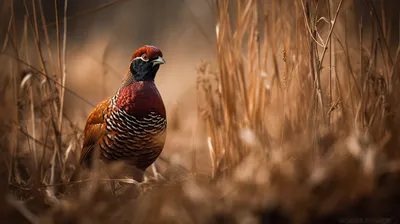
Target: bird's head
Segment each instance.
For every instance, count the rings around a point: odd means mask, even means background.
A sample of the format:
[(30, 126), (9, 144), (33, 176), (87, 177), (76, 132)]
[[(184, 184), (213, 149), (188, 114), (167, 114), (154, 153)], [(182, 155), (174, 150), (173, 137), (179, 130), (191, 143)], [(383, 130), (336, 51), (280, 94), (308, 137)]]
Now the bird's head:
[(166, 63), (162, 56), (163, 56), (161, 50), (154, 46), (146, 45), (135, 51), (131, 58), (129, 69), (133, 77), (132, 78), (136, 81), (154, 81), (155, 77), (160, 65)]

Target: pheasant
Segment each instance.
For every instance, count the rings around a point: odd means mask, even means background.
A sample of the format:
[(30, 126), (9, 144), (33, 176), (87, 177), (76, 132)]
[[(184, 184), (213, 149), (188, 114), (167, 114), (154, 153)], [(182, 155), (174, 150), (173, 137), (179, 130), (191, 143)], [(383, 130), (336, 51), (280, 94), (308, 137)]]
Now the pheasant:
[(154, 82), (156, 74), (161, 64), (165, 64), (161, 50), (154, 46), (145, 45), (135, 51), (131, 58), (128, 70), (120, 86), (115, 95), (99, 103), (89, 116), (84, 131), (84, 140), (80, 158), (80, 163), (90, 167), (93, 159), (99, 159), (105, 163), (109, 163), (115, 161), (121, 161), (132, 170), (133, 178), (138, 181), (142, 181), (144, 172), (159, 156), (163, 149), (166, 138), (166, 130), (167, 126), (166, 111), (162, 98)]

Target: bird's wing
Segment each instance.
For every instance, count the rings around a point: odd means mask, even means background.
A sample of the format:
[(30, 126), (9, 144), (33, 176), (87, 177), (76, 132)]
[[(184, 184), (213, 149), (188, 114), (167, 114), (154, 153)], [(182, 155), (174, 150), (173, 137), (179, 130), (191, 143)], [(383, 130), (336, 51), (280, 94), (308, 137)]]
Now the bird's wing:
[(91, 159), (91, 155), (101, 137), (105, 135), (106, 131), (106, 123), (104, 119), (104, 115), (109, 112), (110, 97), (109, 98), (99, 103), (89, 116), (85, 126), (84, 135), (84, 140), (80, 158), (80, 163), (87, 162)]

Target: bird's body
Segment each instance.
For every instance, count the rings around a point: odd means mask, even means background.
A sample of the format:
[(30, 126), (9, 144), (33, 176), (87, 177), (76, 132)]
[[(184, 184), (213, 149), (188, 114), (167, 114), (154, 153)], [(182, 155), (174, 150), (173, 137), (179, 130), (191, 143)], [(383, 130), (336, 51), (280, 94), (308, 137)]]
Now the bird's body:
[[(166, 138), (166, 130), (167, 124), (165, 107), (160, 94), (154, 82), (155, 76), (160, 64), (164, 64), (161, 51), (157, 48), (152, 46), (144, 46), (136, 51), (132, 57), (129, 70), (122, 83), (115, 95), (99, 103), (89, 116), (85, 127), (84, 136), (84, 141), (81, 154), (80, 162), (90, 166), (91, 162), (96, 151), (100, 159), (106, 163), (114, 161), (123, 161), (125, 164), (144, 172), (158, 157), (162, 151)], [(141, 179), (141, 176), (135, 179)]]

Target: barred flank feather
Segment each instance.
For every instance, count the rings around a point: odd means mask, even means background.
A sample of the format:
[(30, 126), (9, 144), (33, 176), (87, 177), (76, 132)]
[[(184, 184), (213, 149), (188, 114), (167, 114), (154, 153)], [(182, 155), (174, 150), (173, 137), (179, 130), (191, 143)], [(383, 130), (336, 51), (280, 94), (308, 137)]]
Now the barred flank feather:
[(153, 111), (141, 119), (137, 119), (133, 116), (129, 115), (126, 111), (118, 109), (112, 110), (111, 111), (110, 115), (105, 117), (108, 134), (103, 137), (100, 143), (101, 153), (106, 159), (121, 160), (129, 159), (130, 162), (138, 168), (144, 169), (151, 165), (154, 162), (161, 152), (164, 145), (166, 134), (166, 119), (160, 115)]

